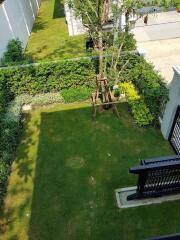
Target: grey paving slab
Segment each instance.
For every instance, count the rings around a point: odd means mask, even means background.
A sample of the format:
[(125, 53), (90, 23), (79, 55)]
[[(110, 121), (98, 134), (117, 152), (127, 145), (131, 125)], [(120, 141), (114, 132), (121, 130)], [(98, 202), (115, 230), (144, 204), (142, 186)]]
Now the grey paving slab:
[(120, 208), (127, 208), (138, 207), (147, 205), (158, 204), (165, 202), (171, 201), (175, 201), (180, 200), (180, 194), (167, 195), (167, 196), (152, 198), (137, 200), (133, 200), (127, 201), (127, 196), (128, 196), (135, 193), (137, 188), (135, 187), (126, 187), (128, 188), (123, 188), (115, 190), (116, 198), (117, 202), (117, 206)]
[(140, 27), (135, 28), (134, 33), (136, 38), (138, 42), (152, 41), (159, 40), (172, 39), (176, 38), (180, 38), (180, 22), (175, 22), (171, 23), (161, 24), (156, 25), (152, 25), (148, 26)]
[(149, 16), (149, 20), (147, 25), (143, 24), (143, 19), (140, 19), (137, 23), (135, 28), (133, 31), (138, 42), (152, 41), (159, 40), (171, 39), (180, 37), (180, 14), (175, 11), (170, 11), (172, 12), (164, 13), (152, 14)]
[(173, 70), (173, 66), (179, 65), (180, 63), (180, 38), (175, 38), (177, 39), (171, 39), (154, 41), (144, 42), (138, 42), (137, 44), (139, 48), (143, 48), (146, 52), (145, 56), (146, 60), (152, 63), (155, 67), (155, 69), (159, 71), (164, 78), (168, 86), (170, 84), (173, 78), (173, 74), (174, 74)]
[(175, 11), (168, 12), (155, 14), (150, 14), (149, 19), (147, 26), (143, 23), (143, 19), (141, 19), (137, 22), (136, 27), (133, 31), (134, 31), (137, 42), (138, 48), (144, 49), (146, 53), (146, 57), (147, 61), (153, 63), (155, 67), (161, 74), (165, 80), (168, 85), (171, 83), (173, 76), (173, 66), (180, 64), (180, 14)]
[[(154, 14), (149, 14), (148, 21), (148, 22), (147, 26), (163, 24), (179, 22), (180, 20), (180, 14), (176, 11), (171, 11), (167, 12), (163, 12)], [(136, 26), (137, 27), (144, 27), (145, 25), (143, 19), (144, 18), (141, 18), (137, 21)]]

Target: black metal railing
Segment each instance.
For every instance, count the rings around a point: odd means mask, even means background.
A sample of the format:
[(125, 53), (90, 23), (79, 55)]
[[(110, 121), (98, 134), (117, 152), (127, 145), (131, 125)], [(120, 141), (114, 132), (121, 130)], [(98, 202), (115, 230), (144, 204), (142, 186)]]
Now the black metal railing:
[(127, 197), (127, 200), (139, 199), (146, 198), (157, 197), (174, 193), (179, 193), (180, 191), (180, 155), (176, 155), (174, 156), (162, 157), (153, 159), (143, 160), (142, 160), (140, 165), (135, 167), (130, 168), (129, 172), (138, 175), (138, 178), (137, 189), (136, 193), (131, 195)]
[(177, 109), (173, 123), (172, 128), (170, 133), (169, 138), (170, 143), (177, 154), (180, 154), (180, 106), (178, 106)]
[(180, 240), (180, 234), (179, 233), (177, 234), (169, 235), (158, 237), (150, 238), (145, 240)]

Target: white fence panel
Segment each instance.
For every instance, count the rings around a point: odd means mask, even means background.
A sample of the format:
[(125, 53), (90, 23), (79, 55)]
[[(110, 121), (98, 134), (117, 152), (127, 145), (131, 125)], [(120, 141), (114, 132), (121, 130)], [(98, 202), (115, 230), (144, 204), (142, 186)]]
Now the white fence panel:
[(7, 45), (8, 41), (13, 38), (19, 38), (23, 43), (24, 47), (26, 47), (29, 36), (30, 36), (35, 19), (40, 6), (41, 0), (5, 0), (3, 4), (0, 5), (0, 58), (2, 57)]
[(8, 20), (6, 18), (7, 16), (5, 14), (4, 9), (1, 5), (0, 10), (0, 58), (2, 54), (5, 51), (8, 39), (10, 39), (14, 37), (12, 30), (11, 28), (10, 30), (10, 25), (8, 24)]

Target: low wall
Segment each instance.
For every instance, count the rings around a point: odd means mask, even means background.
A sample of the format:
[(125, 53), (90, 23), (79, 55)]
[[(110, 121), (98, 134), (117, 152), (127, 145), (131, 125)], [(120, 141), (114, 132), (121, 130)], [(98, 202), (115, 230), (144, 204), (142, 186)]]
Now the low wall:
[(15, 38), (19, 38), (22, 42), (24, 47), (26, 47), (29, 36), (30, 36), (35, 19), (40, 6), (41, 0), (5, 0), (0, 6), (0, 58), (2, 57), (4, 52), (6, 49), (7, 44), (9, 40)]

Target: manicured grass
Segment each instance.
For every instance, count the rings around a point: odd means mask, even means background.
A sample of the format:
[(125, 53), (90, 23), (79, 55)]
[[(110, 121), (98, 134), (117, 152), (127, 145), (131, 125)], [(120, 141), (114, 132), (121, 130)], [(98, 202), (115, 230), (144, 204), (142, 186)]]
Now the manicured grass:
[(69, 37), (68, 31), (68, 27), (65, 21), (64, 13), (63, 0), (42, 0), (40, 11), (33, 28), (33, 31), (30, 38), (26, 52), (33, 56), (35, 61), (46, 61), (52, 59), (74, 58), (83, 56), (87, 55), (85, 49), (85, 36), (81, 36)]
[(64, 105), (41, 109), (34, 111), (27, 121), (11, 176), (6, 200), (4, 217), (1, 221), (8, 222), (0, 239), (37, 240), (53, 240), (57, 239), (64, 240), (111, 240), (142, 240), (151, 236), (180, 232), (180, 214), (179, 201), (122, 210), (117, 208), (114, 190), (120, 187), (136, 185), (136, 178), (128, 173), (129, 167), (138, 164), (140, 159), (172, 154), (171, 146), (163, 139), (159, 130), (152, 128), (139, 128), (134, 124), (125, 103), (119, 106), (121, 116), (119, 120), (109, 112), (102, 113), (94, 123), (91, 119), (92, 110), (87, 103)]

